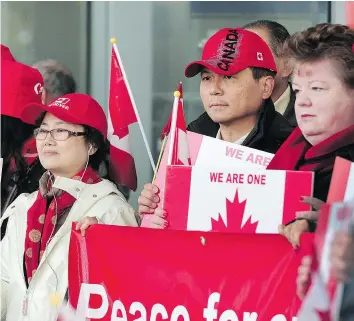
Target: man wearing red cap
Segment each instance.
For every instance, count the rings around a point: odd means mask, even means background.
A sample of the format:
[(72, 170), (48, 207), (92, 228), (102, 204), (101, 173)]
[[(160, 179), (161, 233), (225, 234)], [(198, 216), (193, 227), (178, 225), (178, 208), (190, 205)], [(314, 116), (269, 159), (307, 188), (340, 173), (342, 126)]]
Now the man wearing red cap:
[[(296, 128), (297, 125), (294, 108), (295, 100), (295, 93), (290, 82), (290, 76), (292, 72), (292, 64), (288, 57), (283, 56), (282, 48), (287, 39), (289, 39), (290, 35), (287, 29), (282, 25), (277, 22), (269, 20), (258, 20), (247, 24), (242, 28), (253, 32), (260, 36), (268, 45), (273, 54), (276, 63), (277, 73), (274, 79), (274, 88), (271, 97), (276, 110), (280, 113)], [(199, 132), (198, 131), (200, 127), (206, 128), (210, 127), (210, 133), (205, 129), (205, 135), (213, 135), (213, 128), (219, 128), (219, 124), (213, 122), (207, 115), (205, 111), (201, 118), (191, 122), (187, 129), (191, 131)]]
[[(291, 133), (293, 127), (281, 114), (276, 111), (271, 98), (274, 86), (274, 79), (277, 70), (273, 55), (269, 47), (256, 33), (240, 28), (226, 28), (219, 31), (209, 38), (204, 47), (201, 60), (194, 61), (185, 68), (185, 75), (189, 78), (200, 74), (201, 79), (200, 86), (200, 94), (206, 113), (201, 116), (189, 126), (188, 130), (234, 143), (246, 146), (271, 153), (275, 153)], [(139, 213), (152, 213), (158, 204), (157, 188), (151, 184), (147, 184), (139, 197)], [(162, 217), (159, 223), (164, 224)]]
[[(259, 36), (252, 32), (241, 28), (225, 28), (214, 34), (206, 43), (202, 55), (202, 59), (191, 63), (186, 67), (185, 74), (187, 78), (201, 74), (200, 94), (206, 113), (189, 126), (189, 130), (202, 134), (219, 138), (230, 142), (237, 143), (271, 153), (275, 153), (280, 146), (292, 131), (292, 127), (286, 119), (276, 112), (271, 97), (274, 86), (274, 78), (277, 70), (273, 55), (269, 47)], [(211, 127), (209, 122), (204, 121), (209, 116), (215, 125)]]

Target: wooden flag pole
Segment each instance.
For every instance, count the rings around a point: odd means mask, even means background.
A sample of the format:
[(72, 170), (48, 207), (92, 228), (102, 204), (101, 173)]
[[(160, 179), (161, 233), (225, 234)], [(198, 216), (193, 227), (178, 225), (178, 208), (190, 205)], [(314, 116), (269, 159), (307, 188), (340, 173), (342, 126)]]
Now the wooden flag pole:
[(152, 181), (152, 185), (153, 184), (156, 178), (157, 172), (159, 168), (162, 158), (164, 150), (165, 150), (165, 146), (167, 141), (167, 134), (163, 139), (161, 148), (160, 153), (158, 159), (158, 160)]

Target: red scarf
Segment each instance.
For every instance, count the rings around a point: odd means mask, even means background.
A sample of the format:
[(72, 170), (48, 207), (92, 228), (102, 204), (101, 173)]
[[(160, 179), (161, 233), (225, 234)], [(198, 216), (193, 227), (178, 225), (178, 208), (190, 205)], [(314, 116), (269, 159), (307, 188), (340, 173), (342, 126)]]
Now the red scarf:
[[(49, 172), (45, 172), (40, 181), (40, 185), (36, 201), (28, 211), (27, 216), (27, 226), (25, 244), (25, 261), (27, 277), (29, 283), (35, 273), (47, 245), (54, 234), (57, 220), (62, 215), (68, 212), (76, 200), (73, 196), (66, 192), (52, 187), (52, 179), (54, 182), (54, 178)], [(83, 175), (84, 170), (81, 171), (71, 179), (80, 180), (83, 174), (82, 183), (90, 184), (98, 183), (101, 179), (97, 173), (88, 166), (84, 175)], [(52, 197), (51, 202), (47, 208), (47, 201), (48, 197)]]
[(333, 170), (334, 161), (336, 156), (336, 151), (342, 147), (349, 145), (354, 144), (354, 126), (350, 126), (344, 130), (337, 133), (328, 138), (316, 145), (312, 146), (304, 137), (298, 126), (292, 133), (277, 152), (266, 169), (285, 170), (312, 171), (320, 172), (321, 171), (329, 171)]

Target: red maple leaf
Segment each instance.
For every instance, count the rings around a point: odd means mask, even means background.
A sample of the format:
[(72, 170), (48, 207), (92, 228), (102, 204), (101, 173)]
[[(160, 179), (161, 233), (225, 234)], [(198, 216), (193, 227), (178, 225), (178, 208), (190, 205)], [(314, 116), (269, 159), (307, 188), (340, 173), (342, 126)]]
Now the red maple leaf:
[(227, 220), (225, 224), (222, 218), (219, 213), (217, 221), (211, 218), (212, 227), (211, 231), (224, 232), (234, 232), (251, 233), (255, 233), (259, 222), (251, 223), (251, 216), (242, 227), (241, 227), (244, 214), (246, 204), (247, 200), (239, 202), (238, 193), (237, 189), (233, 203), (226, 198), (226, 208)]
[(321, 321), (330, 321), (330, 316), (329, 311), (320, 311), (316, 309), (317, 310), (315, 310), (317, 314)]

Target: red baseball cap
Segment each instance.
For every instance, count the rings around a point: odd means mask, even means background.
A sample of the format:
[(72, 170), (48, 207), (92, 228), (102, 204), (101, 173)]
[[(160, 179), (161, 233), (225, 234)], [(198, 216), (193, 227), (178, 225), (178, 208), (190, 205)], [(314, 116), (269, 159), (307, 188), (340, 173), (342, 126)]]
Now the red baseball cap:
[(30, 103), (41, 103), (42, 92), (43, 88), (43, 79), (39, 71), (31, 67), (15, 61), (7, 60), (1, 60), (1, 115), (12, 116), (10, 117), (20, 118), (21, 113), (24, 106)]
[(256, 34), (250, 31), (240, 28), (225, 28), (220, 30), (210, 37), (203, 48), (202, 59), (188, 64), (185, 70), (185, 76), (189, 78), (196, 75), (205, 67), (218, 74), (225, 75), (230, 75), (235, 74), (249, 67), (257, 67), (267, 69), (276, 72), (276, 66), (273, 55), (268, 45)]
[(73, 94), (68, 94), (56, 99), (47, 106), (42, 104), (28, 104), (23, 110), (21, 117), (22, 121), (29, 123), (34, 123), (39, 116), (37, 116), (44, 112), (48, 112), (58, 118), (66, 122), (82, 125), (86, 125), (96, 129), (106, 138), (107, 136), (107, 121), (106, 116), (102, 108), (97, 101), (88, 95), (79, 93), (71, 93)]
[(8, 47), (1, 44), (1, 60), (5, 60), (16, 61), (12, 54), (11, 53), (9, 48)]

